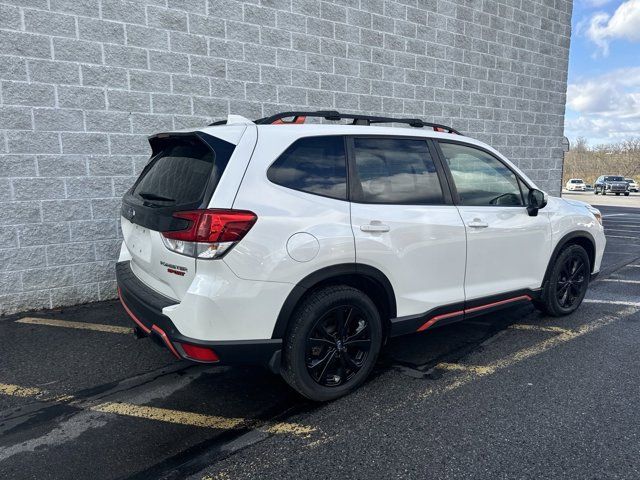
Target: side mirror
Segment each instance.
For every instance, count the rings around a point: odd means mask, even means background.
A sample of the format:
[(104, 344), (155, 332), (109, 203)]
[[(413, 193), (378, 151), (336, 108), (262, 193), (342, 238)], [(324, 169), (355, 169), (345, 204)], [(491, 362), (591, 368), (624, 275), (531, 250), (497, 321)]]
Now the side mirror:
[(540, 190), (536, 189), (532, 189), (529, 191), (528, 200), (527, 211), (530, 216), (537, 216), (539, 210), (545, 207), (547, 203), (546, 195)]

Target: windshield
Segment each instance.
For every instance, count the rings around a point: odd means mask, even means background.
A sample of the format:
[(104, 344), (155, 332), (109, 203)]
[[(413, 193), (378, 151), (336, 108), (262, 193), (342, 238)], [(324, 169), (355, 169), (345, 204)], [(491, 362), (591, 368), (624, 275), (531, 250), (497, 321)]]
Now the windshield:
[(605, 181), (614, 182), (620, 182), (624, 181), (624, 177), (620, 176), (607, 176), (606, 178), (605, 176)]
[(571, 183), (574, 184), (579, 184), (584, 183), (583, 180), (579, 179), (575, 179), (571, 180)]

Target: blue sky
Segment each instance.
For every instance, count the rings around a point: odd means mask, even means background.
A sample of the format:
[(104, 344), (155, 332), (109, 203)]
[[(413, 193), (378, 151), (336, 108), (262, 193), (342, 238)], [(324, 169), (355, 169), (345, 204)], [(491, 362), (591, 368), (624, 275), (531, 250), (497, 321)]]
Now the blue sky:
[(614, 142), (640, 136), (640, 0), (574, 0), (565, 125), (565, 135), (573, 141), (580, 136), (587, 138), (591, 145)]

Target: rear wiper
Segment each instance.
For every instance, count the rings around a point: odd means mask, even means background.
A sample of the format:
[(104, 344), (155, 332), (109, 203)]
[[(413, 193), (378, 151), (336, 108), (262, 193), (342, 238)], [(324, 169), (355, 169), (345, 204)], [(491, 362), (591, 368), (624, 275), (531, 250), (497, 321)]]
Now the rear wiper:
[(148, 192), (136, 192), (137, 195), (146, 200), (166, 201), (167, 202), (175, 202), (175, 199), (163, 196)]

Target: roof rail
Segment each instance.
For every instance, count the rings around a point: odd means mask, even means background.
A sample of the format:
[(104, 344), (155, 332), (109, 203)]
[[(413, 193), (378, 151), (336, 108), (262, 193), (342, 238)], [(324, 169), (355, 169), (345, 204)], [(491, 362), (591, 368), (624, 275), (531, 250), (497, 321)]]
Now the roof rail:
[[(278, 124), (303, 124), (307, 117), (312, 117), (323, 118), (330, 121), (337, 121), (343, 119), (348, 119), (353, 120), (352, 125), (369, 125), (379, 123), (402, 123), (417, 128), (431, 127), (434, 131), (462, 135), (460, 132), (448, 126), (436, 123), (426, 122), (420, 119), (402, 118), (374, 116), (343, 113), (336, 111), (329, 110), (327, 111), (293, 111), (277, 113), (271, 116), (255, 120), (254, 123), (259, 125)], [(286, 118), (294, 118), (287, 122)]]

